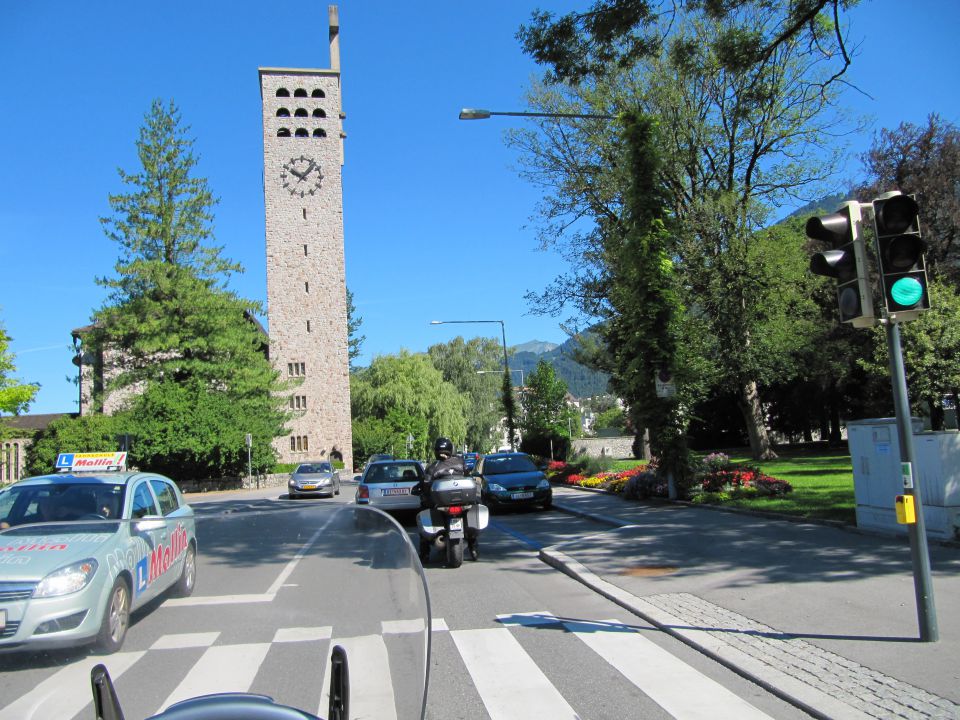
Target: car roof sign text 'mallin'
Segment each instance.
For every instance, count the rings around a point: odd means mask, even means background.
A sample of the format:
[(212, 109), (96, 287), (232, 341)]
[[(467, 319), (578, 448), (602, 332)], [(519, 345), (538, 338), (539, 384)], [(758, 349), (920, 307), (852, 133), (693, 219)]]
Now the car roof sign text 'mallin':
[(99, 452), (97, 453), (59, 453), (56, 462), (56, 469), (61, 472), (79, 472), (121, 470), (125, 469), (127, 452)]

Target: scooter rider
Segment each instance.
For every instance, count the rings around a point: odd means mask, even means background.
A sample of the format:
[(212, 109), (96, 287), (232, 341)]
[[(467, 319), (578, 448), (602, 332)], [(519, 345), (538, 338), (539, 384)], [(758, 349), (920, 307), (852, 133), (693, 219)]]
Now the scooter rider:
[[(424, 477), (419, 486), (419, 493), (421, 500), (421, 507), (425, 509), (433, 508), (434, 504), (431, 496), (430, 489), (434, 480), (447, 476), (468, 476), (462, 456), (455, 454), (452, 441), (445, 437), (438, 437), (434, 444), (434, 452), (436, 460), (427, 467)], [(467, 539), (467, 548), (473, 558), (477, 558), (477, 539), (475, 534), (470, 533), (468, 528)], [(430, 546), (429, 541), (421, 537), (419, 547), (421, 559), (425, 561), (429, 556)]]

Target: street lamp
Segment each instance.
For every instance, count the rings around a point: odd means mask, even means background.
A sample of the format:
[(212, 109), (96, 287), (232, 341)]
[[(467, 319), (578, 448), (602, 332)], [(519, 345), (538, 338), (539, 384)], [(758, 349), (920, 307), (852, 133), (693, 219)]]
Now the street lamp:
[(491, 111), (483, 109), (469, 108), (464, 108), (460, 110), (459, 120), (469, 120), (488, 119), (492, 116), (542, 117), (547, 118), (599, 119), (613, 119), (617, 116), (602, 114), (556, 113), (516, 112), (505, 112)]
[[(505, 337), (505, 327), (504, 320), (431, 320), (430, 325), (455, 324), (468, 324), (497, 323), (501, 324), (502, 343), (504, 367), (504, 373), (508, 376), (505, 382), (509, 382), (509, 373), (507, 347)], [(515, 430), (512, 398), (504, 397), (504, 404), (507, 417), (508, 438), (511, 450), (515, 450), (514, 443), (514, 430)]]

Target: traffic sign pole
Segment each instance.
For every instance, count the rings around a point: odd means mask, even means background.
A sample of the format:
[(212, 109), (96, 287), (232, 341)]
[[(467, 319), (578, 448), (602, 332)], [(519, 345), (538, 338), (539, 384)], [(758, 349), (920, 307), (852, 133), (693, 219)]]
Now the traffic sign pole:
[(912, 495), (917, 521), (907, 525), (909, 537), (920, 638), (922, 642), (937, 642), (939, 636), (921, 494), (918, 477), (913, 473), (914, 463), (913, 429), (903, 361), (898, 323), (887, 319), (885, 324), (901, 459), (904, 495)]

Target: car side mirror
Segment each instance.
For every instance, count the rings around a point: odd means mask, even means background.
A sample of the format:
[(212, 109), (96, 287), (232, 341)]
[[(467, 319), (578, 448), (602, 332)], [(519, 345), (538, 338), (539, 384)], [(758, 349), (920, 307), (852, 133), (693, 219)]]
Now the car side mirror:
[(353, 481), (359, 483), (361, 480), (361, 475), (354, 475), (353, 477)]
[(410, 495), (414, 495), (417, 496), (421, 495), (421, 489), (419, 485), (413, 487), (410, 491)]

